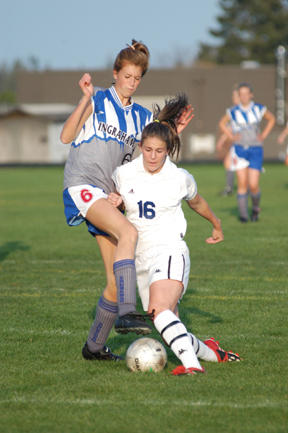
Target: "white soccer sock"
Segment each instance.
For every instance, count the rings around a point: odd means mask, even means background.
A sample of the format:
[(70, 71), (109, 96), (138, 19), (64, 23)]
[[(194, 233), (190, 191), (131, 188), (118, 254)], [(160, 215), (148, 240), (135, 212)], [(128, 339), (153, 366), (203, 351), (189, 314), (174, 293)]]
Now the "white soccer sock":
[(203, 342), (196, 337), (191, 333), (188, 332), (188, 336), (189, 335), (191, 339), (192, 345), (196, 354), (199, 359), (206, 361), (214, 362), (218, 362), (218, 359), (214, 351), (210, 348)]
[(165, 310), (158, 315), (154, 321), (154, 324), (157, 330), (168, 345), (174, 353), (180, 360), (185, 368), (189, 368), (191, 367), (195, 368), (202, 369), (200, 364), (195, 353), (190, 336), (188, 336), (187, 330), (183, 324), (179, 319), (173, 312), (169, 310)]

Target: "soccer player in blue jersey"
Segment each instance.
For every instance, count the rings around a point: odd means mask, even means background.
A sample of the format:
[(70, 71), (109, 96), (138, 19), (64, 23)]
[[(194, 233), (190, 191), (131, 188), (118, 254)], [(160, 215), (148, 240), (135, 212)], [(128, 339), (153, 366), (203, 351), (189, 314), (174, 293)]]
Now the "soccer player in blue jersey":
[[(222, 132), (225, 133), (234, 144), (232, 158), (232, 164), (237, 173), (238, 192), (237, 196), (240, 221), (244, 223), (249, 221), (248, 206), (248, 194), (250, 194), (252, 201), (252, 206), (251, 221), (258, 221), (260, 199), (261, 194), (259, 184), (260, 174), (262, 169), (263, 155), (263, 143), (271, 131), (275, 123), (275, 117), (266, 107), (253, 101), (253, 93), (250, 84), (246, 83), (242, 83), (238, 86), (238, 90), (240, 103), (228, 109), (226, 114), (221, 119), (219, 125)], [(266, 124), (263, 130), (259, 129), (262, 118), (266, 120)], [(232, 127), (232, 132), (228, 125), (228, 124)]]
[[(95, 320), (91, 327), (87, 341), (81, 351), (85, 359), (106, 360), (119, 360), (118, 356), (114, 354), (104, 345), (116, 318), (115, 329), (119, 333), (134, 332), (141, 334), (151, 333), (151, 329), (142, 316), (136, 312), (136, 277), (134, 256), (137, 239), (137, 231), (118, 209), (114, 208), (107, 200), (107, 195), (115, 189), (111, 177), (115, 168), (131, 160), (134, 149), (140, 141), (142, 130), (152, 119), (151, 112), (133, 101), (132, 97), (148, 68), (149, 54), (148, 48), (142, 43), (132, 40), (132, 44), (120, 51), (115, 60), (113, 70), (114, 86), (95, 93), (90, 74), (84, 74), (79, 82), (83, 95), (79, 103), (65, 123), (61, 135), (62, 143), (71, 143), (71, 149), (65, 166), (64, 177), (64, 191), (63, 196), (67, 223), (71, 226), (77, 225), (85, 221), (89, 231), (97, 239), (106, 272), (107, 283), (97, 307)], [(188, 108), (178, 120), (179, 133), (191, 119), (191, 108)]]
[(198, 194), (196, 181), (189, 172), (176, 166), (168, 156), (178, 155), (181, 143), (175, 128), (175, 114), (188, 104), (185, 95), (181, 95), (168, 101), (163, 109), (156, 112), (157, 120), (145, 127), (140, 145), (141, 155), (131, 162), (116, 169), (113, 176), (117, 190), (121, 196), (114, 193), (109, 195), (109, 199), (116, 207), (124, 201), (127, 218), (138, 229), (138, 241), (136, 251), (136, 265), (138, 288), (144, 310), (153, 313), (154, 325), (166, 343), (183, 364), (172, 371), (173, 375), (193, 374), (205, 372), (198, 359), (215, 362), (240, 361), (239, 355), (221, 349), (216, 341), (211, 338), (203, 342), (188, 332), (177, 313), (177, 303), (185, 292), (188, 284), (190, 267), (189, 251), (184, 239), (187, 225), (181, 206), (183, 200), (187, 201), (189, 207), (212, 224), (212, 236), (207, 239), (207, 243), (215, 244), (224, 240), (220, 221), (214, 214), (203, 197)]

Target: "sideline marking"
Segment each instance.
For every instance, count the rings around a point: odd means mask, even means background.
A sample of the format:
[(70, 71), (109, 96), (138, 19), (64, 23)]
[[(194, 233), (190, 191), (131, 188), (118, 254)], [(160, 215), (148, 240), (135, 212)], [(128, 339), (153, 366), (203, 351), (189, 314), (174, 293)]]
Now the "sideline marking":
[[(284, 401), (274, 402), (264, 401), (264, 402), (241, 404), (229, 402), (212, 402), (197, 400), (199, 401), (175, 400), (160, 400), (134, 400), (134, 403), (140, 404), (146, 406), (163, 406), (167, 407), (167, 405), (183, 406), (194, 407), (192, 406), (215, 407), (224, 407), (236, 409), (247, 409), (270, 408), (276, 408), (286, 407), (286, 403)], [(104, 399), (78, 399), (72, 400), (50, 399), (37, 399), (21, 397), (13, 397), (15, 398), (0, 400), (0, 404), (14, 403), (19, 404), (38, 404), (42, 405), (53, 404), (80, 405), (95, 405), (102, 406), (107, 405), (120, 406), (127, 405), (127, 402), (123, 401), (118, 401), (110, 399), (102, 400)]]

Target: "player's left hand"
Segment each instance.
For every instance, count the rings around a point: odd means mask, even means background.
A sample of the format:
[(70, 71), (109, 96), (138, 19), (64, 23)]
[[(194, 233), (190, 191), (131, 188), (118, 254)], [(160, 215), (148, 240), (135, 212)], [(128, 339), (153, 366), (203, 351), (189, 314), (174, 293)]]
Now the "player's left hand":
[(179, 117), (176, 122), (177, 128), (177, 133), (180, 134), (186, 127), (192, 119), (193, 119), (194, 115), (193, 113), (194, 109), (191, 105), (187, 105)]
[(224, 236), (222, 230), (223, 229), (213, 229), (212, 236), (206, 239), (206, 243), (211, 244), (215, 244), (224, 241)]
[(113, 206), (115, 207), (119, 207), (122, 203), (123, 201), (121, 195), (120, 195), (116, 193), (110, 193), (107, 198), (108, 202)]

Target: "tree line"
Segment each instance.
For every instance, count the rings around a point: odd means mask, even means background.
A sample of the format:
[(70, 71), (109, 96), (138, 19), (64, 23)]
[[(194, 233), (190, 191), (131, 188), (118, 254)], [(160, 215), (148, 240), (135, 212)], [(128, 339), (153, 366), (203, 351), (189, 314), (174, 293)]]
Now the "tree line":
[[(198, 53), (194, 62), (203, 64), (207, 63), (216, 65), (239, 64), (244, 61), (253, 61), (263, 64), (274, 64), (276, 48), (280, 45), (288, 48), (288, 0), (219, 0), (219, 14), (216, 18), (216, 27), (208, 30), (215, 40), (215, 44), (200, 44)], [(36, 57), (32, 56), (25, 62), (17, 60), (9, 67), (5, 64), (0, 65), (0, 103), (16, 103), (16, 87), (17, 73), (22, 70), (39, 70), (39, 62)], [(175, 66), (185, 65), (185, 53), (178, 52), (178, 57), (174, 59)]]

